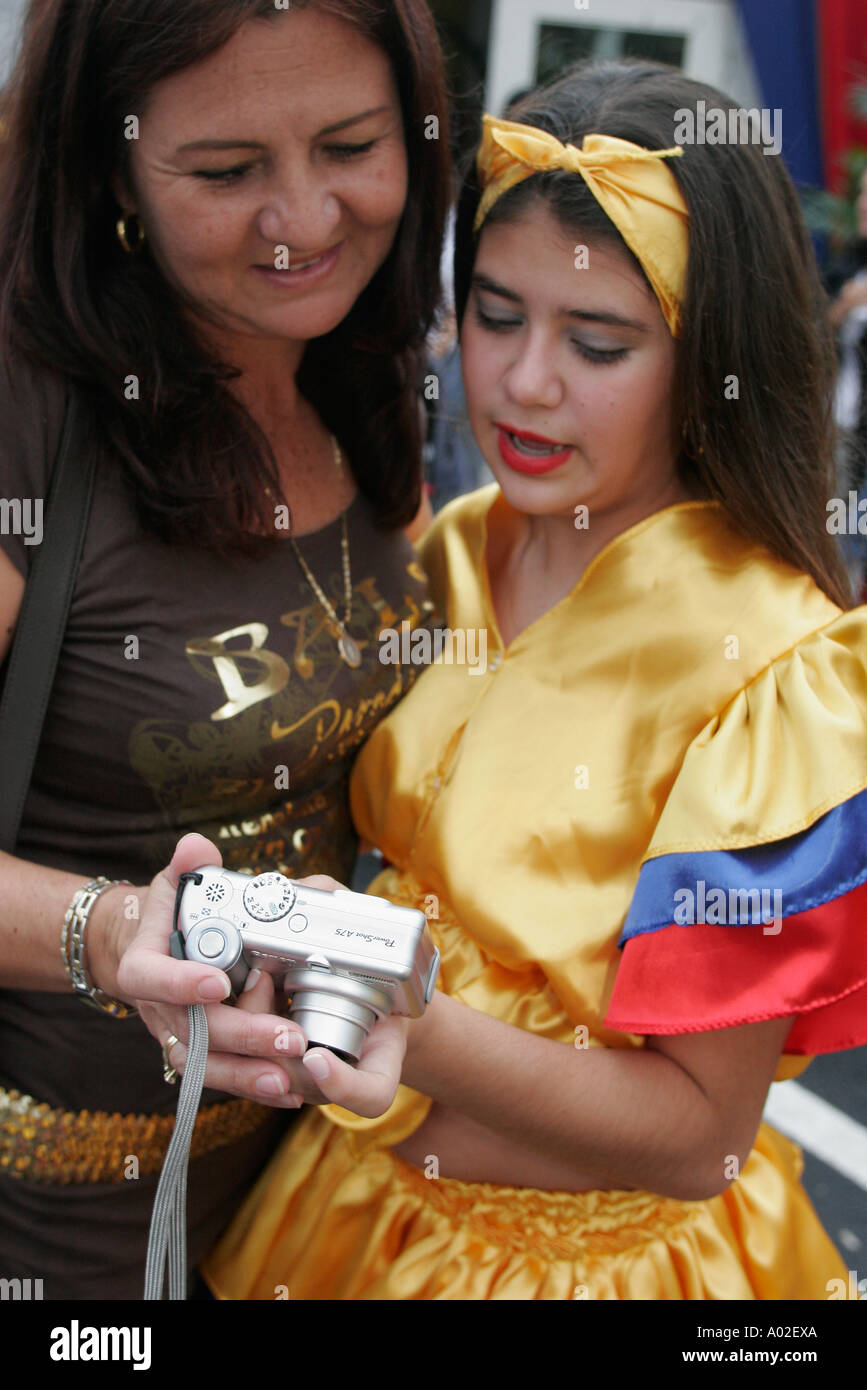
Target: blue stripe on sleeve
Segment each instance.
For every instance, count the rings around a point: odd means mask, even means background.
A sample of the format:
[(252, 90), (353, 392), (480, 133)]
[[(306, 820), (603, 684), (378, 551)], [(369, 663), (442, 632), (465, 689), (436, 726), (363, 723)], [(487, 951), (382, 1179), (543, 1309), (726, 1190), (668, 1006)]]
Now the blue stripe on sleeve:
[[(644, 863), (618, 945), (642, 933), (689, 921), (690, 893), (693, 899), (693, 921), (714, 920), (713, 915), (698, 916), (711, 893), (724, 894), (727, 904), (737, 903), (731, 895), (765, 892), (764, 904), (782, 904), (782, 916), (792, 916), (842, 896), (867, 881), (867, 789), (827, 813), (806, 831), (782, 840), (735, 851), (710, 851), (669, 854)], [(746, 925), (768, 920), (756, 911), (742, 919), (731, 911), (722, 916), (715, 919), (730, 925)]]

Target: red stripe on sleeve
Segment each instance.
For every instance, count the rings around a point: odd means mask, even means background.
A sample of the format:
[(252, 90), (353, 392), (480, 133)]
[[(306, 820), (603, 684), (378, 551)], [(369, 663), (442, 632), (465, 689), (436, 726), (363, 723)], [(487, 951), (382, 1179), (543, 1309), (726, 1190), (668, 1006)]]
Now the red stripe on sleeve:
[(672, 1034), (698, 1032), (797, 1014), (783, 1052), (808, 1056), (867, 1044), (867, 888), (867, 884), (818, 907), (783, 919), (775, 936), (761, 927), (706, 924), (672, 925), (633, 937), (624, 946), (605, 1022), (607, 1027), (636, 1034)]

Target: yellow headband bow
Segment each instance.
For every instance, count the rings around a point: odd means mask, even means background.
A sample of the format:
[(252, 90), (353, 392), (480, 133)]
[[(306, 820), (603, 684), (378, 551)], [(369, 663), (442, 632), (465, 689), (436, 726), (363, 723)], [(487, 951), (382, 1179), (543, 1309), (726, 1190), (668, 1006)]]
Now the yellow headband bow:
[(682, 147), (652, 151), (617, 138), (593, 134), (584, 137), (582, 148), (563, 144), (547, 131), (485, 115), (477, 166), (483, 194), (473, 229), (478, 232), (494, 203), (512, 187), (537, 172), (564, 170), (579, 173), (646, 272), (673, 337), (679, 336), (688, 256), (688, 209), (673, 174), (662, 160), (683, 155)]

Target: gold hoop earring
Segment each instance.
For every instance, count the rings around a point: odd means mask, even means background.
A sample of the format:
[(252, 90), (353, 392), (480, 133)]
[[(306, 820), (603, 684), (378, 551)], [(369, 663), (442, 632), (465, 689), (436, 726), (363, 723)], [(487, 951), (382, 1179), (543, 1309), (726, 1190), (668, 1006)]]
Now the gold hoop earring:
[[(141, 250), (145, 240), (145, 232), (138, 214), (132, 213), (128, 215), (124, 215), (116, 222), (116, 230), (118, 238), (123, 248), (127, 253), (136, 254)], [(127, 233), (127, 224), (130, 218), (135, 218), (137, 230), (137, 239), (135, 245), (130, 244)]]

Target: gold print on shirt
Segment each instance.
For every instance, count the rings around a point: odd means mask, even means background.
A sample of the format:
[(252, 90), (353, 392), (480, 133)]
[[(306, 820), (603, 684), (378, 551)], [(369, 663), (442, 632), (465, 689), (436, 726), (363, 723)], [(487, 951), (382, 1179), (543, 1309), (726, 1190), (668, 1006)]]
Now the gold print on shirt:
[[(273, 865), (296, 872), (332, 872), (337, 878), (354, 851), (346, 801), (346, 779), (356, 749), (414, 681), (417, 670), (384, 665), (375, 659), (379, 632), (407, 620), (413, 626), (433, 620), (415, 560), (393, 575), (391, 595), (383, 597), (377, 577), (364, 577), (354, 586), (350, 630), (364, 653), (363, 667), (353, 671), (341, 660), (331, 622), (316, 602), (282, 611), (276, 624), (252, 620), (209, 636), (186, 638), (182, 649), (193, 673), (177, 692), (175, 709), (201, 711), (195, 719), (162, 715), (141, 720), (132, 731), (129, 748), (131, 765), (149, 786), (172, 831), (195, 828), (222, 845), (226, 866), (253, 871)], [(325, 589), (342, 615), (341, 576), (335, 571)], [(276, 764), (287, 766), (289, 800), (273, 779)]]
[[(289, 679), (289, 666), (280, 656), (264, 648), (269, 630), (264, 623), (252, 622), (218, 634), (212, 638), (196, 638), (186, 641), (186, 652), (198, 674), (210, 679), (207, 663), (211, 663), (228, 699), (220, 708), (210, 714), (213, 721), (232, 718), (246, 708), (281, 691)], [(239, 649), (229, 649), (227, 642), (244, 637), (249, 638), (250, 646)], [(249, 684), (243, 679), (243, 673), (252, 669), (255, 680)]]
[[(341, 707), (339, 701), (331, 699), (305, 712), (293, 723), (282, 727), (276, 719), (271, 724), (271, 738), (276, 741), (290, 736), (311, 719), (316, 719), (316, 724), (311, 733), (311, 750), (315, 751), (332, 733), (340, 721)], [(327, 716), (327, 725), (323, 716)]]
[[(307, 606), (281, 615), (280, 622), (290, 630), (295, 632), (295, 642), (293, 654), (293, 664), (299, 676), (306, 681), (315, 675), (315, 662), (307, 653), (307, 648), (317, 645), (323, 632), (327, 633), (329, 640), (336, 644), (341, 633), (320, 608), (314, 610)], [(356, 638), (357, 644), (362, 653), (369, 644), (366, 640)]]
[[(370, 578), (362, 581), (358, 586), (358, 591), (369, 604), (376, 614), (380, 629), (392, 627), (397, 619), (397, 614), (386, 599), (382, 598), (377, 592), (375, 579)], [(407, 571), (422, 584), (426, 582), (423, 573), (419, 576), (415, 573), (420, 567), (414, 562), (407, 567)], [(413, 602), (406, 595), (405, 602)]]

